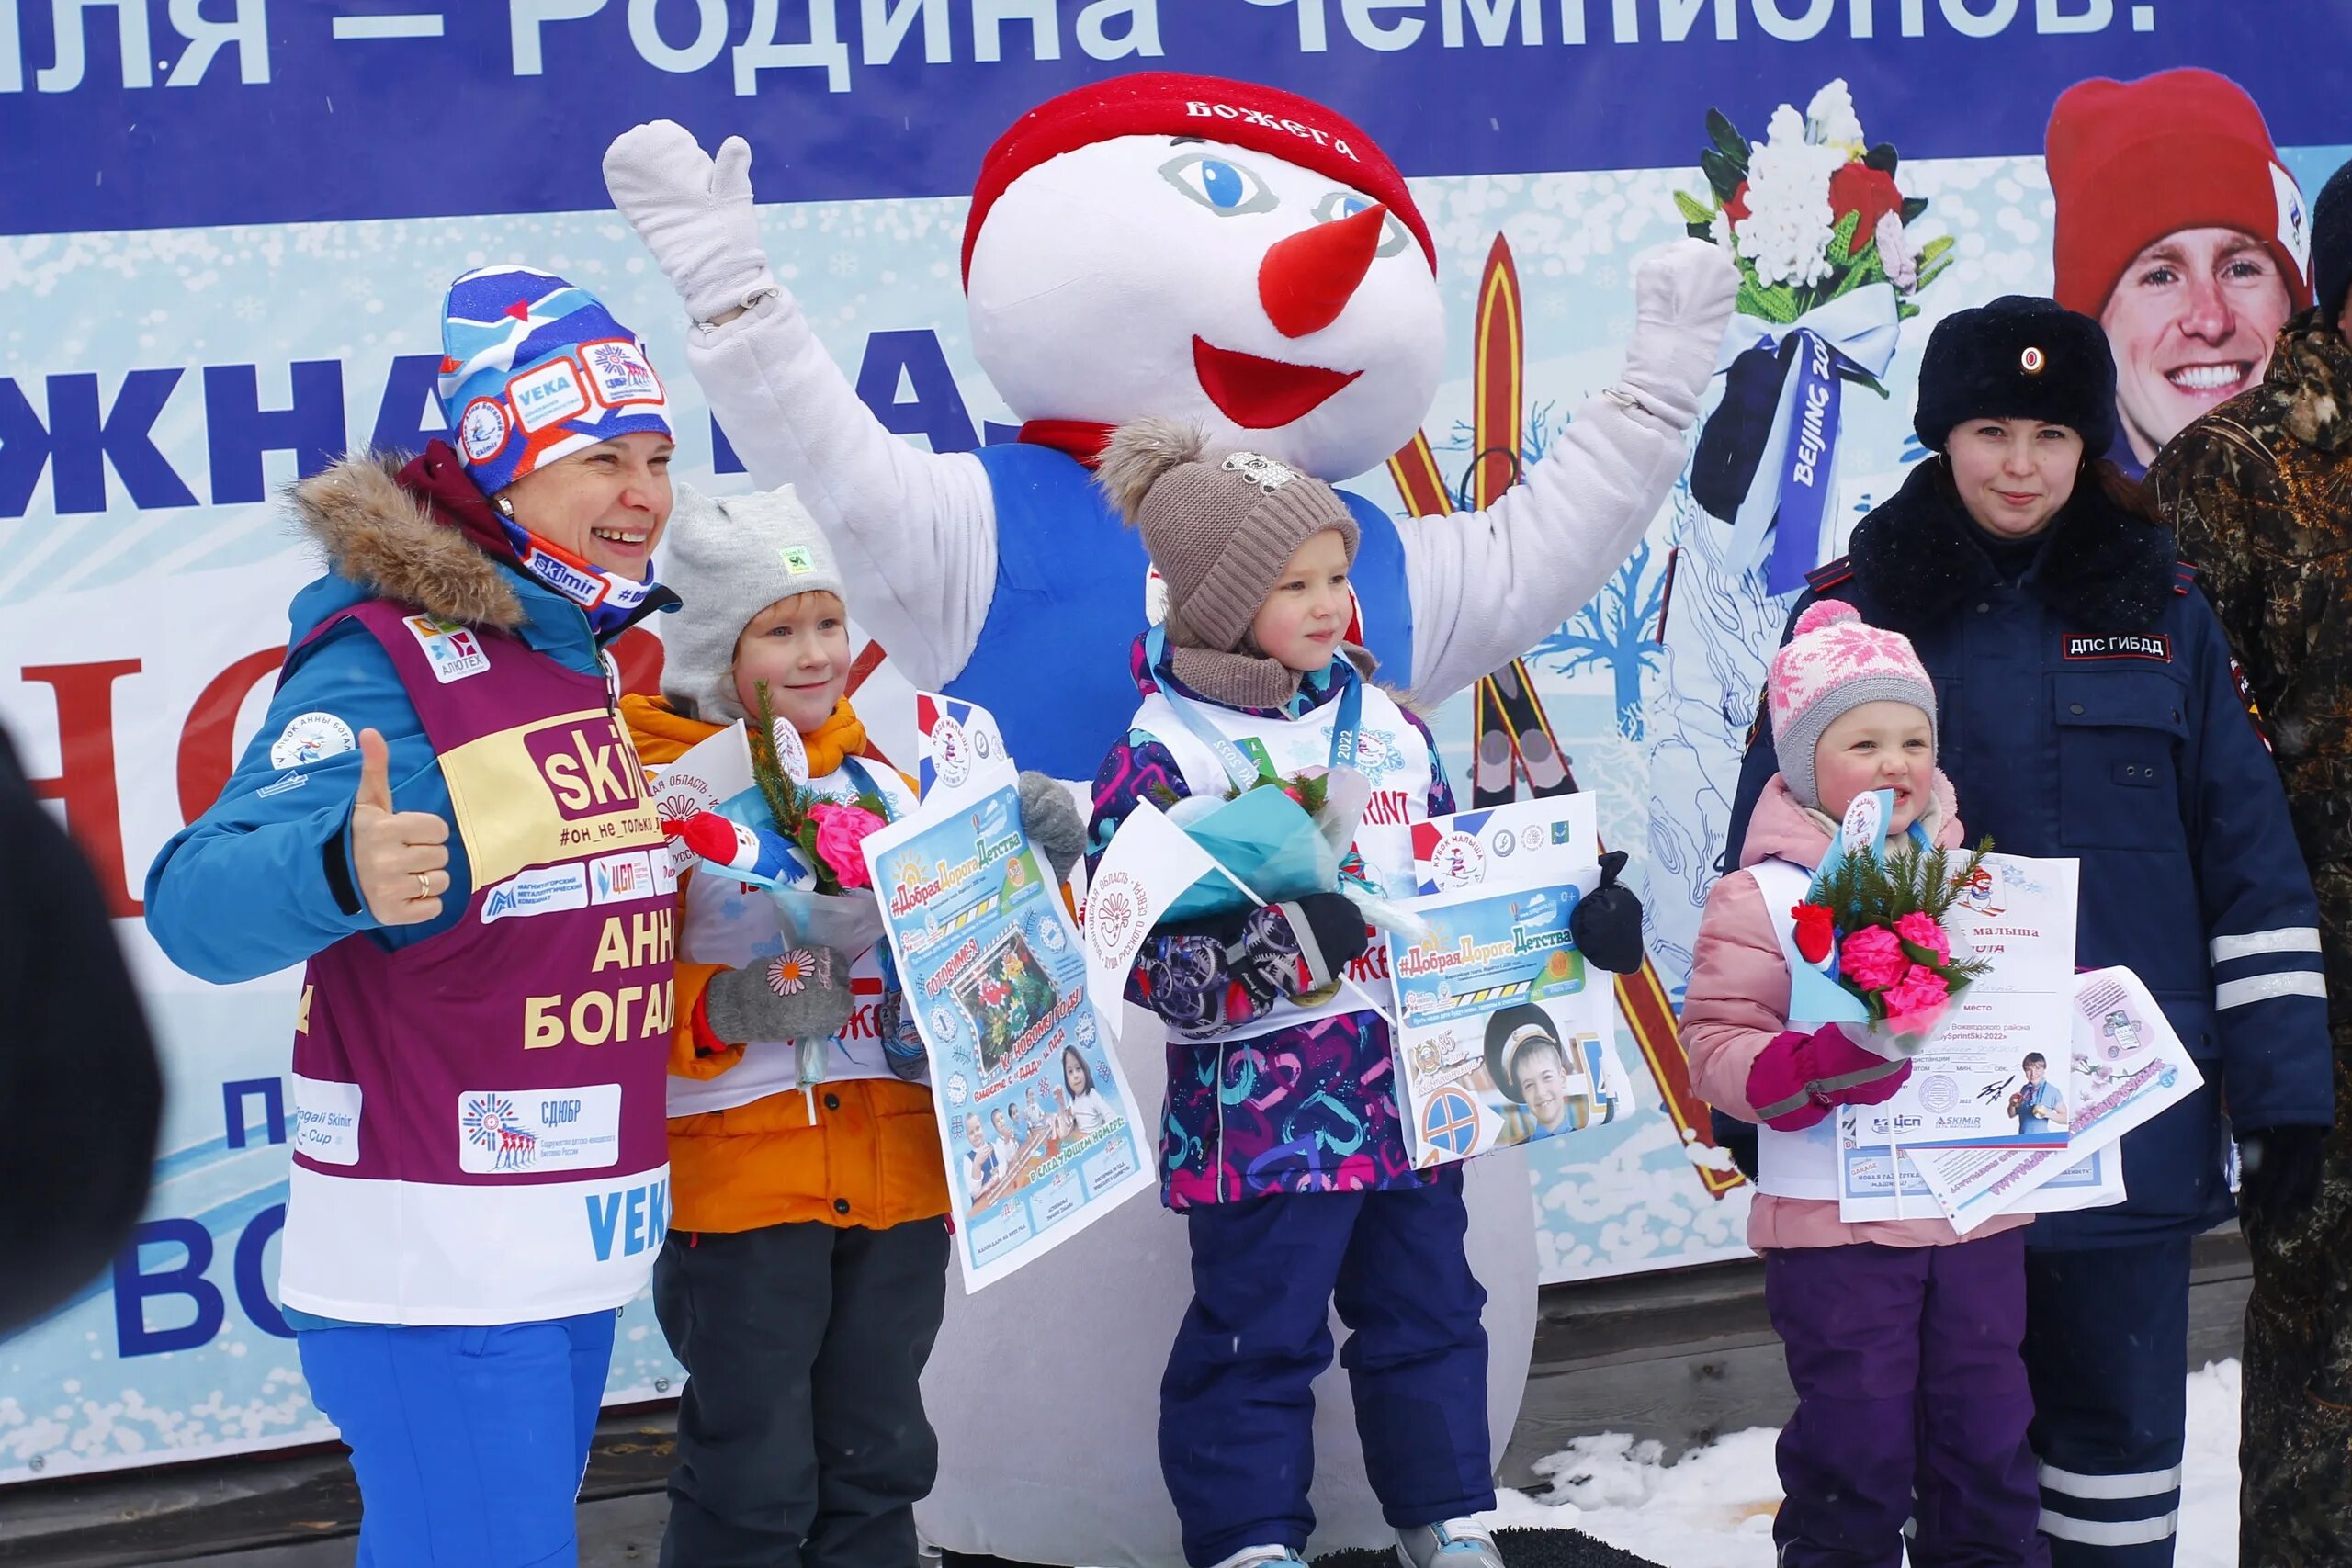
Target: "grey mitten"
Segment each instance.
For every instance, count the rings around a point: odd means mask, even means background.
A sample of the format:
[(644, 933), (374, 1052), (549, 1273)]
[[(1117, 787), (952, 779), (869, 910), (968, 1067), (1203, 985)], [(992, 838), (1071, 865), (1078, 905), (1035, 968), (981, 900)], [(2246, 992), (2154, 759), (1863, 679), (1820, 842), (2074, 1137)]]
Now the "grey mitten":
[(796, 950), (786, 957), (718, 974), (707, 983), (702, 1010), (711, 1031), (724, 1043), (825, 1040), (840, 1032), (850, 1019), (853, 1008), (848, 961), (832, 949), (819, 946)]
[(1066, 881), (1074, 864), (1085, 852), (1087, 840), (1086, 823), (1069, 790), (1057, 781), (1037, 771), (1022, 771), (1018, 781), (1023, 827), (1032, 843), (1045, 855), (1057, 883)]

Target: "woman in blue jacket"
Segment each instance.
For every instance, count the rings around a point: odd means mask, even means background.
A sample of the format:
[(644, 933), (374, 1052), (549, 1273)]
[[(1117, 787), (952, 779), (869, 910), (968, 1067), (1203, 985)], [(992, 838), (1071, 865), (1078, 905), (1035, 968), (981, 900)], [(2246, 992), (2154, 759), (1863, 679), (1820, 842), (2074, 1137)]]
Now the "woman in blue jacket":
[[(2284, 1209), (2311, 1201), (2333, 1101), (2315, 901), (2267, 749), (2240, 697), (2222, 629), (2165, 531), (2140, 511), (2134, 488), (2096, 459), (2113, 439), (2115, 367), (2098, 324), (2045, 299), (2008, 297), (1949, 318), (1933, 333), (1923, 359), (1916, 431), (1935, 456), (1855, 529), (1850, 556), (1816, 570), (1791, 621), (1819, 596), (1850, 601), (1869, 622), (1909, 636), (1938, 688), (1943, 758), (1971, 826), (2008, 853), (2080, 862), (2079, 964), (2130, 966), (2143, 978), (2204, 1073), (2205, 1088), (2123, 1140), (2124, 1202), (2041, 1217), (2030, 1234), (2027, 1358), (2037, 1410), (2034, 1431), (2053, 1568), (2162, 1568), (2170, 1563), (2180, 1491), (2190, 1237), (2231, 1217), (2225, 1167), (2233, 1128), (2244, 1156), (2244, 1203)], [(1730, 834), (1734, 864), (1754, 801), (1778, 766), (1769, 729), (1760, 726), (1747, 755)], [(1930, 1477), (1920, 1478), (1921, 1508), (1937, 1506)]]
[(585, 290), (537, 269), (499, 265), (460, 276), (444, 302), (441, 400), (454, 435), (413, 459), (354, 453), (296, 486), (291, 501), (328, 568), (293, 600), (288, 651), (268, 714), (218, 801), (162, 850), (146, 884), (147, 921), (162, 950), (189, 974), (225, 984), (305, 964), (292, 1023), (292, 1157), (277, 1289), (312, 1397), (347, 1442), (363, 1502), (360, 1568), (568, 1568), (577, 1560), (574, 1502), (607, 1378), (617, 1310), (643, 1289), (668, 1220), (665, 1081), (673, 1002), (667, 848), (616, 707), (613, 638), (676, 599), (651, 578), (651, 559), (672, 507), (670, 410), (639, 341)]

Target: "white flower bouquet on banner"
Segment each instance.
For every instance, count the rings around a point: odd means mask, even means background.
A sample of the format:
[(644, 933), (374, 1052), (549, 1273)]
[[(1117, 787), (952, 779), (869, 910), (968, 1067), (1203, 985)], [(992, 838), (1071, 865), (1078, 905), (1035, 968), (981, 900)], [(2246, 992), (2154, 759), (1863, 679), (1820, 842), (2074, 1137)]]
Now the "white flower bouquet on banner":
[(1774, 110), (1764, 141), (1753, 144), (1717, 109), (1705, 117), (1711, 144), (1700, 156), (1713, 200), (1678, 191), (1675, 201), (1690, 233), (1729, 249), (1742, 277), (1736, 313), (1717, 369), (1726, 379), (1724, 398), (1703, 429), (1690, 473), (1693, 496), (1710, 513), (1735, 525), (1731, 563), (1746, 570), (1763, 566), (1772, 592), (1793, 592), (1815, 564), (1835, 488), (1841, 382), (1857, 381), (1882, 395), (1904, 321), (1919, 313), (1914, 298), (1951, 265), (1951, 238), (1943, 235), (1916, 245), (1907, 227), (1927, 211), (1926, 199), (1905, 197), (1896, 181), (1898, 156), (1892, 144), (1868, 145), (1843, 79), (1822, 87), (1801, 116), (1787, 103)]

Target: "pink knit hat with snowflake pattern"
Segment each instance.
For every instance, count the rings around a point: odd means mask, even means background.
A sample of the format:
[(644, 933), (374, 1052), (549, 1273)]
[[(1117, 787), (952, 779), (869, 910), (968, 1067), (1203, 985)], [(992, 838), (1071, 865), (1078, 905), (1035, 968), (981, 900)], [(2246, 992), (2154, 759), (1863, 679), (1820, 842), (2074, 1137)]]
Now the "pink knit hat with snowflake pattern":
[(1766, 692), (1781, 775), (1799, 805), (1818, 808), (1815, 752), (1824, 730), (1841, 715), (1871, 701), (1890, 700), (1908, 704), (1927, 714), (1932, 736), (1938, 715), (1934, 688), (1910, 641), (1901, 634), (1867, 625), (1850, 603), (1826, 599), (1809, 607), (1799, 618), (1791, 639), (1773, 656)]

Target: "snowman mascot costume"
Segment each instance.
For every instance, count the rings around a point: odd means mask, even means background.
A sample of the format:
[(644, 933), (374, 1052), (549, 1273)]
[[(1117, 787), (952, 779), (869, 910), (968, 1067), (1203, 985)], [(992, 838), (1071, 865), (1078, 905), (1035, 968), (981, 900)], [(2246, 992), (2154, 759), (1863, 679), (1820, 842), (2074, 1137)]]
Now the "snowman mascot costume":
[[(712, 157), (673, 122), (639, 126), (611, 145), (603, 166), (613, 198), (680, 294), (690, 318), (687, 362), (756, 483), (793, 485), (832, 538), (860, 617), (911, 682), (989, 707), (1023, 766), (1086, 780), (1134, 709), (1128, 649), (1148, 615), (1144, 550), (1091, 484), (1091, 464), (1113, 425), (1148, 415), (1175, 417), (1330, 481), (1373, 470), (1419, 430), (1440, 381), (1445, 335), (1433, 238), (1396, 167), (1362, 130), (1326, 107), (1263, 85), (1152, 72), (1091, 83), (1035, 107), (983, 159), (962, 243), (973, 354), (1023, 425), (1020, 440), (963, 454), (931, 454), (893, 436), (862, 402), (769, 267), (754, 209), (746, 142), (733, 137)], [(981, 1296), (952, 1295), (925, 1385), (940, 1443), (939, 1483), (918, 1515), (925, 1537), (954, 1552), (1138, 1568), (1182, 1564), (1175, 1518), (1155, 1465), (1158, 1380), (1190, 1292), (1184, 1229), (1152, 1205), (1132, 1204)], [(1647, 257), (1635, 275), (1636, 324), (1618, 382), (1585, 404), (1527, 479), (1484, 512), (1401, 520), (1351, 494), (1363, 538), (1354, 572), (1362, 636), (1390, 680), (1432, 705), (1521, 653), (1591, 597), (1632, 549), (1685, 462), (1686, 439), (1730, 318), (1736, 278), (1716, 247), (1684, 239)], [(1532, 1348), (1535, 1302), (1532, 1206), (1522, 1158), (1508, 1152), (1470, 1167), (1470, 1261), (1489, 1292), (1490, 1418), (1499, 1456), (1517, 1413)], [(1365, 1481), (1343, 1378), (1317, 1383), (1317, 1551), (1394, 1541)], [(1159, 1037), (1132, 1008), (1120, 1053), (1138, 1092), (1155, 1094), (1166, 1072)]]

